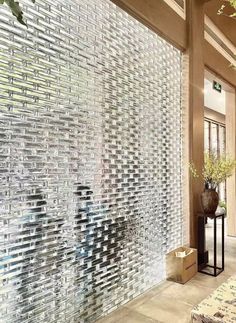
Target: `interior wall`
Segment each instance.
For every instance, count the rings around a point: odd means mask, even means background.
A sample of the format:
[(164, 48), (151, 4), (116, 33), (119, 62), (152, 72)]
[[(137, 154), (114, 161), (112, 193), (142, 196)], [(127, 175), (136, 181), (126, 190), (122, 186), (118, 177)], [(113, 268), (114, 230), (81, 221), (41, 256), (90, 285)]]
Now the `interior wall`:
[[(100, 197), (101, 191), (95, 189), (94, 181), (101, 181), (103, 165), (100, 161), (104, 153), (102, 130), (105, 126), (101, 106), (105, 99), (102, 91), (98, 93), (96, 101), (90, 93), (97, 85), (105, 84), (104, 78), (94, 77), (93, 67), (97, 64), (99, 56), (104, 54), (104, 47), (100, 48), (100, 52), (95, 52), (94, 47), (99, 26), (95, 18), (102, 13), (107, 13), (100, 5), (95, 6), (96, 16), (87, 15), (82, 3), (80, 7), (74, 7), (74, 1), (71, 5), (74, 15), (70, 11), (70, 5), (59, 2), (56, 7), (55, 1), (48, 0), (42, 4), (31, 7), (28, 1), (26, 7), (30, 7), (30, 12), (25, 11), (29, 26), (26, 34), (25, 29), (14, 23), (8, 11), (4, 11), (4, 15), (11, 24), (11, 31), (6, 20), (1, 20), (4, 32), (2, 36), (2, 68), (6, 74), (1, 74), (2, 115), (4, 114), (2, 129), (6, 132), (2, 134), (3, 143), (12, 139), (13, 144), (10, 149), (3, 147), (3, 156), (7, 164), (2, 169), (3, 174), (15, 167), (17, 174), (5, 178), (6, 185), (3, 190), (2, 197), (3, 201), (12, 200), (12, 207), (2, 204), (5, 217), (2, 222), (11, 229), (7, 234), (9, 240), (17, 225), (24, 229), (24, 223), (15, 223), (9, 215), (18, 202), (21, 206), (20, 212), (16, 216), (17, 221), (29, 208), (29, 202), (26, 203), (26, 196), (34, 196), (33, 208), (38, 209), (37, 203), (42, 204), (42, 195), (44, 200), (40, 213), (45, 214), (44, 207), (52, 218), (52, 222), (45, 223), (51, 230), (58, 233), (61, 223), (54, 217), (53, 208), (63, 214), (68, 214), (67, 210), (62, 212), (64, 203), (69, 197), (74, 214), (78, 212), (77, 195), (72, 192), (78, 191), (76, 181), (81, 182), (81, 175), (87, 187), (92, 188), (96, 195)], [(188, 32), (190, 27), (170, 7), (160, 0), (137, 1), (133, 0), (121, 1), (115, 0), (116, 3), (180, 49), (185, 50), (189, 47)], [(217, 73), (231, 84), (236, 86), (235, 70), (229, 68), (229, 62), (208, 43), (202, 39), (204, 50), (204, 64)], [(104, 307), (91, 296), (92, 305), (84, 299), (78, 299), (72, 287), (73, 297), (67, 312), (64, 307), (64, 314), (57, 320), (65, 323), (71, 309), (79, 303), (86, 303), (81, 308), (83, 315), (90, 316), (95, 306), (100, 313), (109, 309), (109, 305)], [(22, 309), (26, 306), (27, 310), (24, 315), (28, 315), (33, 309), (32, 304), (22, 301), (22, 308), (15, 309), (14, 301), (8, 304), (5, 311), (0, 313), (9, 320), (11, 314), (22, 318)], [(82, 92), (74, 98), (70, 97), (75, 90), (78, 94), (78, 87), (74, 81), (77, 76), (76, 72), (72, 75), (67, 71), (76, 60), (75, 53), (81, 55), (81, 60), (78, 73), (81, 77)], [(112, 74), (107, 82), (113, 85), (104, 85), (103, 90), (110, 92), (109, 100), (114, 100), (117, 90), (116, 75)], [(122, 235), (119, 223), (107, 221), (102, 227), (108, 234)], [(93, 42), (80, 42), (76, 37), (78, 33), (84, 37), (87, 33), (85, 20), (90, 23)], [(17, 272), (18, 264), (10, 260), (12, 256), (7, 254), (4, 265), (4, 273), (11, 269)], [(111, 263), (111, 271), (106, 272), (106, 265), (103, 273), (97, 277), (116, 279), (116, 269)], [(39, 128), (45, 133), (52, 146), (50, 154), (43, 155), (47, 143), (42, 140)], [(81, 260), (80, 266), (99, 266), (99, 260), (91, 256), (90, 261)], [(83, 160), (78, 160), (77, 144), (82, 151), (87, 161), (93, 157), (92, 162), (85, 167)], [(42, 167), (50, 180), (45, 185), (43, 175), (34, 173), (36, 165)], [(199, 94), (203, 89), (203, 85), (199, 87), (199, 83), (194, 76), (191, 80), (192, 88), (187, 92), (190, 96), (194, 88), (198, 86)], [(188, 160), (192, 149), (198, 154), (198, 146), (193, 145), (193, 140), (188, 136)], [(105, 291), (111, 292), (110, 282), (103, 286), (96, 285), (95, 289), (105, 295)], [(70, 225), (64, 225), (63, 234), (81, 225), (75, 219), (72, 226), (69, 218)], [(61, 124), (66, 122), (68, 126), (71, 121), (74, 127), (79, 129), (72, 133), (62, 128)], [(104, 38), (116, 36), (121, 27), (117, 25), (117, 30), (110, 28)], [(91, 293), (91, 284), (84, 284), (84, 275), (78, 278), (86, 292)], [(73, 158), (69, 161), (65, 149), (64, 144), (74, 149)], [(187, 119), (192, 124), (194, 115), (188, 103)], [(104, 253), (103, 261), (112, 263), (112, 255)], [(99, 65), (105, 76), (108, 69), (105, 61)], [(83, 115), (76, 115), (76, 108), (79, 104), (83, 106)], [(117, 117), (108, 115), (108, 119), (119, 124), (121, 116)], [(7, 295), (10, 300), (17, 299), (18, 293), (16, 288), (13, 294)], [(12, 280), (6, 275), (5, 285), (10, 284), (21, 283)], [(203, 132), (195, 137), (195, 142), (203, 142)], [(138, 284), (133, 286), (132, 297), (139, 293)], [(40, 302), (41, 306), (45, 306), (46, 301), (38, 300), (33, 295), (33, 303)], [(16, 62), (9, 61), (10, 54), (14, 53), (17, 58)], [(33, 135), (40, 139), (38, 144), (29, 140)], [(78, 26), (78, 12), (82, 13), (82, 24)], [(73, 259), (75, 255), (73, 251), (66, 253), (66, 257)], [(73, 169), (77, 169), (80, 164), (80, 176), (76, 177)], [(135, 278), (137, 268), (134, 262), (132, 266), (132, 272)], [(91, 144), (91, 149), (87, 149), (84, 143), (87, 139)], [(18, 145), (21, 136), (25, 139), (23, 147)], [(20, 130), (25, 125), (30, 128), (29, 133)], [(61, 184), (59, 180), (69, 175), (69, 179)], [(23, 252), (18, 260), (21, 267), (24, 256)], [(117, 248), (115, 239), (112, 253), (116, 254)], [(109, 26), (108, 15), (104, 20), (104, 25)], [(95, 279), (87, 268), (90, 281)], [(112, 55), (113, 51), (112, 45), (108, 51), (107, 55)], [(62, 283), (68, 286), (71, 282), (62, 279)], [(75, 140), (78, 134), (82, 135), (79, 143)], [(111, 145), (107, 154), (112, 156), (113, 152)], [(44, 167), (45, 163), (50, 163), (50, 171)], [(33, 180), (37, 179), (37, 186), (31, 186)], [(68, 195), (62, 199), (64, 187)], [(112, 166), (107, 172), (114, 176)], [(95, 153), (92, 146), (95, 141), (97, 145)], [(98, 169), (91, 176), (90, 169)], [(41, 116), (41, 108), (44, 112), (46, 106), (47, 112)], [(191, 75), (193, 67), (190, 63), (189, 69)], [(65, 306), (57, 300), (57, 306)], [(58, 289), (56, 284), (54, 292), (58, 294)], [(66, 18), (61, 19), (61, 10)], [(190, 222), (195, 222), (193, 213)], [(128, 83), (126, 78), (124, 87), (128, 87)], [(164, 105), (170, 101), (162, 99)], [(176, 242), (169, 225), (166, 224)], [(90, 108), (96, 104), (96, 111)], [(196, 109), (203, 109), (203, 103)], [(51, 20), (56, 24), (52, 29)], [(23, 81), (27, 82), (27, 86), (22, 86)], [(59, 137), (60, 130), (63, 134), (63, 138)], [(49, 16), (45, 17), (45, 12), (50, 12)], [(115, 179), (115, 175), (111, 182), (111, 188)], [(24, 189), (25, 194), (17, 194)], [(70, 266), (63, 268), (69, 272)], [(112, 302), (115, 307), (120, 302)], [(41, 261), (45, 265), (44, 259), (42, 254)], [(34, 76), (41, 81), (35, 82)], [(82, 123), (78, 128), (78, 119)], [(69, 88), (72, 81), (74, 88)], [(100, 235), (99, 226), (96, 234)], [(134, 112), (129, 114), (134, 118)], [(13, 193), (8, 194), (13, 187)], [(99, 240), (97, 247), (101, 248)], [(90, 58), (89, 53), (95, 55)], [(22, 74), (23, 69), (28, 72)], [(24, 181), (30, 179), (29, 184)], [(56, 276), (54, 282), (59, 281)], [(118, 279), (115, 285), (119, 286)], [(31, 63), (36, 59), (36, 64)], [(10, 84), (15, 84), (13, 89)], [(85, 104), (88, 99), (89, 105)], [(135, 253), (131, 250), (130, 255)], [(82, 223), (83, 228), (87, 227)], [(66, 114), (64, 109), (66, 105)]]
[[(232, 91), (226, 91), (226, 153), (232, 157), (232, 158), (236, 159), (236, 104), (235, 91), (233, 88)], [(232, 176), (228, 178), (226, 183), (227, 193), (227, 234), (231, 236), (236, 236), (236, 218), (235, 214), (236, 206), (236, 176), (235, 171)]]
[[(188, 10), (186, 21), (180, 16), (169, 6), (161, 0), (160, 1), (150, 0), (146, 1), (128, 0), (114, 0), (114, 2), (138, 19), (171, 42), (176, 46), (184, 51), (186, 55), (185, 61), (188, 61), (189, 71), (188, 75), (189, 79), (185, 84), (185, 88), (183, 92), (188, 92), (190, 102), (194, 91), (198, 92), (199, 99), (202, 103), (197, 103), (194, 109), (196, 116), (194, 115), (192, 102), (185, 104), (186, 111), (183, 114), (189, 118), (188, 123), (191, 126), (194, 122), (196, 125), (195, 129), (200, 129), (198, 125), (203, 125), (204, 117), (203, 91), (204, 89), (204, 68), (196, 68), (198, 72), (194, 77), (191, 77), (194, 67), (191, 62), (189, 54), (191, 51), (191, 46), (198, 52), (201, 48), (201, 53), (197, 55), (194, 61), (198, 65), (200, 56), (203, 55), (203, 61), (204, 65), (234, 87), (236, 87), (236, 70), (230, 67), (229, 61), (214, 47), (205, 39), (202, 30), (202, 25), (205, 13), (208, 14), (220, 30), (226, 31), (226, 36), (234, 43), (233, 33), (227, 33), (228, 23), (231, 31), (234, 30), (234, 22), (225, 17), (217, 16), (219, 1), (212, 0), (208, 1), (190, 0), (185, 2), (187, 9), (195, 5), (201, 7), (200, 19), (195, 24), (193, 19), (189, 19), (190, 15)], [(189, 187), (185, 200), (185, 205), (190, 204), (185, 210), (186, 222), (189, 221), (190, 225), (190, 242), (192, 246), (196, 246), (196, 215), (201, 209), (199, 197), (204, 183), (197, 184), (196, 191), (192, 186), (192, 180), (186, 172), (185, 177), (186, 180), (185, 187)], [(203, 155), (200, 159), (199, 148), (199, 143), (203, 146), (203, 141), (204, 137), (203, 126), (193, 138), (188, 130), (188, 136), (185, 140), (185, 164), (187, 165), (190, 160), (193, 160), (192, 154), (196, 153), (199, 158), (195, 162), (198, 168), (201, 169), (203, 165)], [(196, 29), (196, 35), (191, 39), (190, 34), (193, 27)], [(199, 72), (201, 75), (201, 81), (199, 84)], [(186, 70), (184, 64), (182, 70)]]
[[(205, 102), (208, 106), (204, 110), (205, 117), (209, 119), (220, 123), (225, 125), (226, 129), (226, 154), (236, 159), (236, 151), (235, 136), (236, 130), (235, 126), (236, 120), (236, 109), (235, 92), (234, 88), (224, 81), (219, 78), (219, 76), (214, 74), (209, 71), (206, 71), (205, 74), (208, 82), (204, 82), (207, 86), (204, 90)], [(226, 195), (227, 205), (227, 231), (228, 235), (232, 236), (236, 236), (236, 222), (235, 218), (236, 198), (235, 200), (236, 193), (235, 189), (236, 185), (236, 176), (234, 171), (232, 176), (226, 180), (226, 189), (227, 197)], [(220, 93), (210, 88), (213, 84), (213, 80), (215, 80), (221, 84), (222, 88), (222, 92)], [(212, 108), (214, 109), (209, 109), (209, 106)]]
[(2, 45), (0, 87), (1, 96), (0, 127), (1, 148), (0, 161), (1, 166), (0, 282), (1, 296), (0, 322), (22, 322), (63, 323), (75, 321), (86, 322), (91, 321), (125, 303), (161, 281), (165, 276), (165, 253), (183, 243), (182, 144), (181, 69), (182, 53), (108, 0), (83, 0), (54, 1), (48, 0), (35, 5), (27, 1), (25, 8), (28, 29), (19, 25), (3, 6), (0, 10), (0, 26), (5, 30), (0, 35)]

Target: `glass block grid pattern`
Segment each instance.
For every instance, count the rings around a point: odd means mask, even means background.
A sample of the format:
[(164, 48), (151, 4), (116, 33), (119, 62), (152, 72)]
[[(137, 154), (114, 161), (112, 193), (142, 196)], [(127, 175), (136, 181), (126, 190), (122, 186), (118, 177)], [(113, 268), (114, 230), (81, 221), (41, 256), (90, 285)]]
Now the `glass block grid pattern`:
[(0, 323), (77, 323), (90, 322), (130, 300), (162, 280), (165, 276), (164, 253), (182, 243), (182, 146), (181, 75), (181, 53), (165, 41), (107, 0), (39, 0), (34, 5), (29, 1), (23, 2), (28, 29), (19, 25), (7, 10), (1, 6), (0, 17), (0, 212)]

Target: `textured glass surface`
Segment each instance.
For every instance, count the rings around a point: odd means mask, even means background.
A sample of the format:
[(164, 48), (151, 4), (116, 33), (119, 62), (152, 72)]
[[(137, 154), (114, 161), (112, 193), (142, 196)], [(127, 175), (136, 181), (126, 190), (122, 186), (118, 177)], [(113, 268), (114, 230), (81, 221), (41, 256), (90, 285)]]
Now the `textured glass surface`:
[(33, 4), (29, 1), (24, 1), (24, 9), (29, 29), (18, 25), (7, 9), (0, 8), (0, 211), (0, 323), (75, 323), (90, 322), (140, 294), (164, 278), (164, 256), (167, 251), (180, 245), (182, 241), (182, 144), (180, 88), (181, 80), (181, 53), (113, 4), (107, 0), (40, 0)]

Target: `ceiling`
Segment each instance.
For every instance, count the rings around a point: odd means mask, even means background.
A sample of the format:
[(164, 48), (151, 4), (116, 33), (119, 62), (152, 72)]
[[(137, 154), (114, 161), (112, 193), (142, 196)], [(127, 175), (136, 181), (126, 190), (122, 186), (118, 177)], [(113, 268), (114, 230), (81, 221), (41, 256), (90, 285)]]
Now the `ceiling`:
[[(225, 35), (236, 47), (236, 19), (231, 18), (220, 15), (217, 14), (218, 10), (224, 2), (225, 4), (226, 2), (227, 1), (217, 0), (211, 0), (205, 3), (205, 12), (206, 14), (214, 23)], [(226, 9), (225, 7), (225, 12), (229, 14), (235, 11), (233, 10), (228, 4)]]

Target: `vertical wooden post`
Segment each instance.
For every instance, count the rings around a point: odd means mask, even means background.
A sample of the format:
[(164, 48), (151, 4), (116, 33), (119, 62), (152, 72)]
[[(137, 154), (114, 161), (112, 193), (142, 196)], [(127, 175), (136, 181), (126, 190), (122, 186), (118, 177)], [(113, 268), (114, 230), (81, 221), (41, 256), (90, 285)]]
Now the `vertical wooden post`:
[[(186, 55), (188, 55), (189, 61), (189, 160), (193, 162), (200, 173), (204, 162), (204, 65), (203, 56), (204, 34), (204, 1), (194, 0), (186, 0), (187, 10), (187, 34), (189, 35), (188, 42), (188, 49)], [(201, 211), (200, 196), (203, 190), (203, 180), (200, 178), (194, 179), (190, 176), (190, 244), (193, 248), (197, 246), (197, 213)]]
[[(236, 159), (236, 103), (235, 92), (230, 92), (226, 91), (226, 149), (226, 153), (232, 157), (232, 158)], [(227, 234), (231, 236), (236, 236), (236, 176), (235, 171), (233, 175), (228, 179), (226, 184), (227, 198)]]

